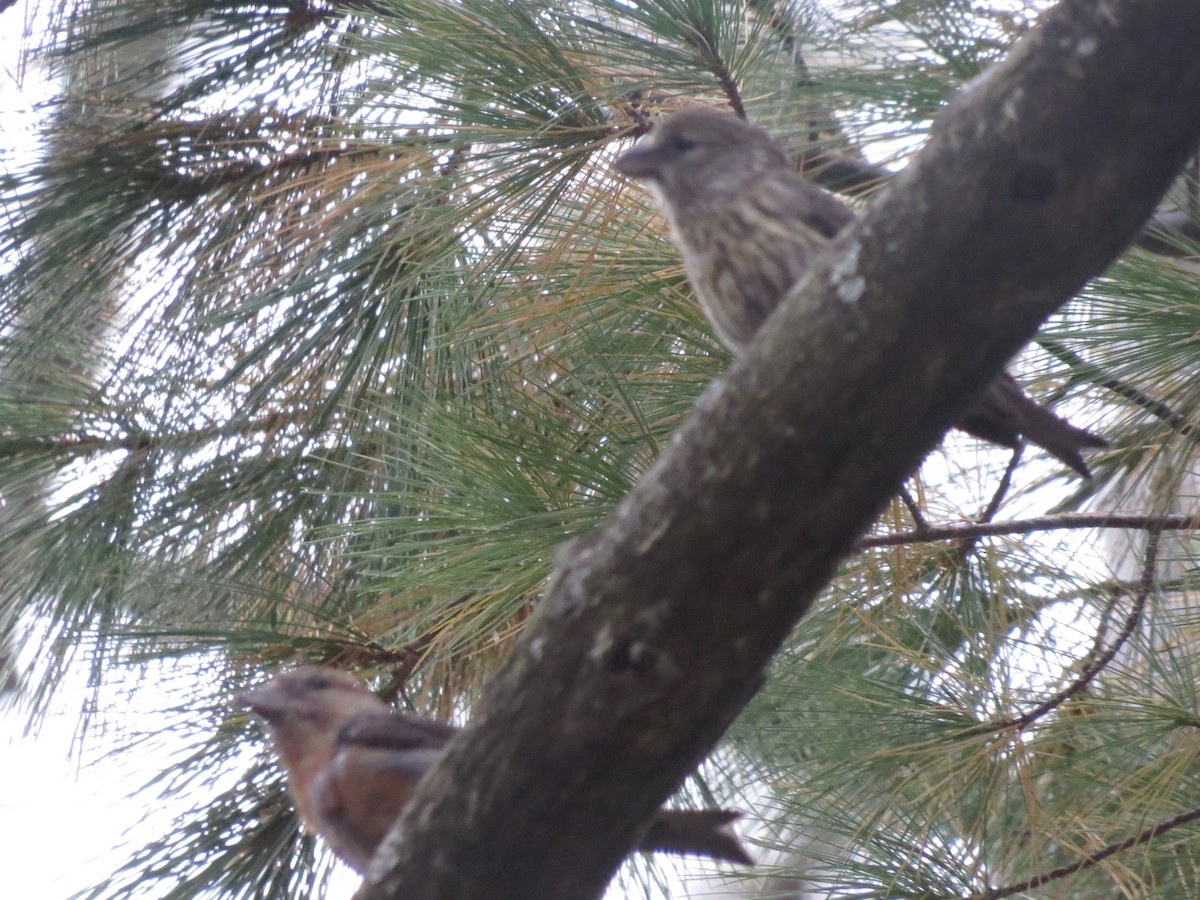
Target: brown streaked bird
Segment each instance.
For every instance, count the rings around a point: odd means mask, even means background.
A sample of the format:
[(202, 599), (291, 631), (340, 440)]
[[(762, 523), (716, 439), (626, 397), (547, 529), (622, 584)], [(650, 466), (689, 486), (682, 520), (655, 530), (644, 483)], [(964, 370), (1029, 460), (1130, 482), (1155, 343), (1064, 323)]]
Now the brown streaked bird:
[[(365, 872), (377, 847), (401, 813), (413, 789), (459, 729), (447, 723), (397, 712), (343, 671), (307, 666), (282, 673), (263, 686), (236, 695), (235, 702), (254, 711), (266, 721), (299, 813), (310, 829), (320, 835), (339, 857), (359, 873)], [(754, 863), (727, 826), (741, 814), (722, 810), (663, 810), (650, 821), (638, 845), (639, 850), (703, 855), (744, 865)]]
[[(856, 217), (847, 205), (802, 177), (766, 131), (728, 113), (692, 104), (655, 125), (649, 135), (615, 161), (616, 171), (643, 182), (665, 215), (694, 292), (720, 339), (735, 353), (741, 353), (768, 316), (835, 236)], [(1000, 373), (955, 426), (969, 434), (1017, 450), (1025, 440), (1041, 447), (1085, 478), (1092, 477), (1080, 449), (1107, 447), (1105, 439), (1068, 423), (1029, 397), (1007, 373)]]

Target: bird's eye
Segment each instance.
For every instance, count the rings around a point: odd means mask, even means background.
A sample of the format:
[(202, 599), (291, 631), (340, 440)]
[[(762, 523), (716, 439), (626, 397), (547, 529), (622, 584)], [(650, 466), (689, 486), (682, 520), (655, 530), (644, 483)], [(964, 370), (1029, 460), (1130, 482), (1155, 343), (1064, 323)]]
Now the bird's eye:
[(668, 142), (669, 148), (678, 153), (685, 153), (693, 149), (698, 145), (696, 140), (686, 135), (680, 134), (676, 134), (671, 136)]

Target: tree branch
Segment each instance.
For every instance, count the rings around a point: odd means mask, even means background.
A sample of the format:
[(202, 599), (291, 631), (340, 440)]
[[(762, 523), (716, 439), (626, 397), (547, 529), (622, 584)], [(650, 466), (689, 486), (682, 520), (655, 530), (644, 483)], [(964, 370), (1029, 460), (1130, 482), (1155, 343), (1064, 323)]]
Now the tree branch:
[(298, 414), (275, 412), (258, 419), (240, 418), (217, 425), (170, 432), (128, 431), (122, 435), (114, 437), (80, 432), (59, 434), (52, 436), (21, 436), (9, 438), (0, 437), (0, 453), (6, 456), (29, 455), (51, 455), (65, 457), (85, 457), (102, 452), (123, 451), (132, 452), (166, 450), (190, 450), (205, 443), (233, 436), (244, 436), (263, 433), (269, 436), (289, 426), (304, 423)]
[[(893, 170), (848, 153), (831, 151), (814, 145), (804, 150), (797, 161), (798, 168), (808, 179), (830, 191), (854, 198), (862, 198), (868, 196), (895, 177)], [(1157, 255), (1178, 258), (1191, 256), (1191, 245), (1200, 241), (1200, 224), (1189, 211), (1164, 208), (1156, 211), (1134, 239), (1133, 244)], [(1132, 390), (1114, 378), (1102, 384), (1125, 396), (1123, 391)], [(1075, 357), (1081, 366), (1087, 364)], [(1052, 342), (1042, 341), (1043, 346), (1047, 346)], [(1098, 367), (1093, 367), (1098, 374)]]
[(996, 900), (1025, 893), (1032, 889), (1058, 879), (1064, 878), (1091, 867), (1115, 854), (1147, 842), (1177, 827), (1200, 819), (1200, 808), (1194, 808), (1148, 827), (1128, 838), (1108, 845), (1069, 864), (1041, 873), (1022, 882), (972, 895), (968, 900)]
[(1194, 429), (1188, 417), (1174, 410), (1167, 404), (1154, 398), (1135, 386), (1104, 372), (1101, 367), (1086, 361), (1059, 341), (1042, 339), (1038, 342), (1048, 353), (1071, 366), (1076, 376), (1087, 379), (1154, 415), (1181, 435), (1190, 436)]
[(940, 117), (928, 145), (835, 243), (834, 251), (773, 315), (731, 372), (710, 388), (662, 456), (596, 532), (563, 547), (545, 597), (464, 730), (418, 787), (399, 824), (381, 848), (360, 897), (414, 900), (582, 900), (598, 897), (655, 810), (714, 745), (760, 683), (769, 660), (865, 528), (948, 427), (1047, 316), (1108, 264), (1135, 234), (1200, 138), (1200, 6), (1191, 0), (1064, 0), (995, 68), (961, 92)]
[[(1005, 470), (988, 504), (976, 521), (981, 525), (992, 521), (997, 513), (1011, 486), (1013, 476), (1020, 461), (1023, 449), (1019, 443), (1013, 450)], [(960, 559), (966, 560), (972, 552), (976, 543), (976, 538), (966, 537), (960, 543), (956, 552)]]
[(740, 91), (735, 78), (726, 61), (721, 55), (708, 36), (704, 34), (691, 25), (684, 23), (683, 30), (687, 38), (695, 50), (701, 63), (708, 66), (719, 82), (732, 110), (741, 119), (747, 118)]
[(1155, 528), (1149, 532), (1142, 575), (1132, 608), (1121, 630), (1109, 648), (1101, 652), (1101, 648), (1104, 638), (1103, 627), (1097, 635), (1095, 643), (1080, 675), (1065, 688), (1027, 712), (997, 722), (987, 723), (980, 727), (988, 731), (1023, 730), (1082, 691), (1108, 666), (1131, 636), (1141, 619), (1153, 585), (1161, 530)]
[(856, 542), (853, 549), (857, 551), (876, 548), (942, 541), (976, 539), (982, 537), (1015, 534), (1028, 534), (1041, 531), (1104, 528), (1116, 528), (1156, 532), (1200, 529), (1200, 516), (1178, 515), (1168, 516), (1105, 514), (1062, 514), (1012, 520), (972, 522), (956, 525), (927, 525), (908, 531), (868, 537)]

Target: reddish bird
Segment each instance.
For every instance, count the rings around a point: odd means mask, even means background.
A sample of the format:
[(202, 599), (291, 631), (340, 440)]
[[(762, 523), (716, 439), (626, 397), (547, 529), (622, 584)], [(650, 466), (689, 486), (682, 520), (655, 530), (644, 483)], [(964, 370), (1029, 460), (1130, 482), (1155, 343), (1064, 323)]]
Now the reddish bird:
[[(288, 778), (289, 787), (302, 820), (331, 846), (337, 855), (358, 872), (364, 872), (380, 842), (401, 813), (415, 786), (459, 729), (447, 723), (396, 712), (345, 672), (317, 667), (301, 667), (279, 675), (265, 685), (237, 695), (235, 701), (265, 718)], [(639, 850), (697, 854), (746, 865), (754, 863), (727, 826), (740, 814), (721, 810), (663, 810), (654, 815), (638, 845)]]
[[(642, 182), (665, 214), (694, 292), (719, 337), (735, 354), (743, 351), (765, 320), (837, 234), (857, 218), (853, 210), (797, 173), (783, 151), (764, 130), (727, 113), (694, 104), (661, 121), (641, 142), (615, 160), (616, 171)], [(1091, 476), (1080, 449), (1106, 447), (1106, 440), (1068, 423), (1029, 397), (1007, 373), (1000, 373), (955, 426), (970, 434), (1017, 450), (1025, 439), (1039, 446), (1083, 476)]]

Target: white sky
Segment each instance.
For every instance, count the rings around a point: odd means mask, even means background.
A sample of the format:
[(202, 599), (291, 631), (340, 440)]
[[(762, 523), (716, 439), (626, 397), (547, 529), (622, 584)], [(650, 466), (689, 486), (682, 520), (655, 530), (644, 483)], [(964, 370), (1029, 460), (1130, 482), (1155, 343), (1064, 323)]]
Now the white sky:
[[(109, 835), (138, 817), (135, 810), (122, 808), (119, 772), (99, 766), (80, 779), (70, 755), (77, 716), (65, 708), (49, 715), (36, 738), (23, 734), (24, 713), (0, 703), (0, 772), (7, 773), (0, 781), (0, 845), (3, 849), (5, 892), (11, 896), (43, 900), (59, 900), (89, 885), (106, 870), (106, 864), (97, 857), (112, 850)], [(14, 24), (24, 20), (24, 4), (0, 14), (0, 145), (7, 155), (0, 158), (0, 172), (12, 152), (30, 152), (36, 105), (51, 95), (51, 85), (29, 76), (21, 87), (17, 85), (16, 72), (20, 34)]]
[[(8, 704), (0, 708), (0, 771), (20, 774), (0, 780), (0, 847), (4, 848), (4, 890), (7, 896), (43, 900), (63, 900), (103, 879), (124, 856), (114, 851), (126, 831), (141, 822), (140, 831), (146, 838), (163, 831), (166, 817), (127, 799), (146, 780), (148, 762), (143, 754), (105, 756), (102, 743), (85, 753), (86, 767), (72, 761), (80, 703), (88, 692), (82, 674), (75, 671), (62, 688), (63, 701), (45, 719), (35, 736), (23, 733), (24, 714)], [(145, 701), (145, 708), (127, 707), (122, 718), (131, 725), (150, 718), (159, 695), (153, 691), (135, 695)], [(164, 735), (158, 750), (164, 759), (170, 755), (171, 735)]]

